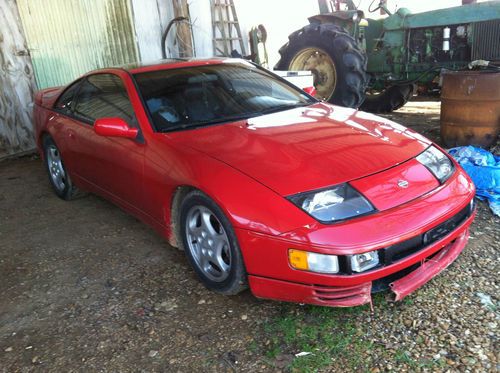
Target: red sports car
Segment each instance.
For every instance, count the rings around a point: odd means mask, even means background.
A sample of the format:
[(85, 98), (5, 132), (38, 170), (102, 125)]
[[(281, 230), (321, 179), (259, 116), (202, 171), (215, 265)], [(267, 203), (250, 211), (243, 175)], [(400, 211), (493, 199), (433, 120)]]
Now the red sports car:
[(182, 247), (200, 280), (209, 288), (223, 294), (236, 294), (248, 286), (256, 297), (330, 306), (353, 306), (370, 302), (372, 292), (390, 288), (398, 300), (421, 286), (451, 263), (467, 244), (469, 227), (474, 217), (474, 186), (460, 166), (435, 144), (403, 126), (371, 114), (320, 102), (269, 71), (242, 60), (212, 59), (208, 60), (173, 60), (147, 66), (138, 65), (92, 71), (64, 88), (45, 89), (37, 93), (35, 111), (36, 140), (55, 193), (68, 201), (80, 189), (101, 195), (155, 228), (174, 246)]

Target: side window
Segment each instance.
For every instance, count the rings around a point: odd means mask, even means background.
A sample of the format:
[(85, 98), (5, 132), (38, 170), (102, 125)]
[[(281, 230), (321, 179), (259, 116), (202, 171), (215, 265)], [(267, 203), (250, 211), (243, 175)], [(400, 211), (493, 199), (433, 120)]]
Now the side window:
[(124, 119), (130, 126), (136, 126), (134, 116), (133, 109), (122, 81), (118, 76), (111, 74), (96, 74), (90, 76), (83, 81), (76, 99), (75, 110), (75, 114), (93, 122), (98, 118), (111, 117), (118, 117)]
[(66, 114), (69, 114), (72, 110), (74, 102), (74, 97), (76, 92), (77, 92), (80, 85), (81, 81), (79, 80), (65, 90), (61, 96), (59, 97), (54, 106), (54, 109), (61, 111)]

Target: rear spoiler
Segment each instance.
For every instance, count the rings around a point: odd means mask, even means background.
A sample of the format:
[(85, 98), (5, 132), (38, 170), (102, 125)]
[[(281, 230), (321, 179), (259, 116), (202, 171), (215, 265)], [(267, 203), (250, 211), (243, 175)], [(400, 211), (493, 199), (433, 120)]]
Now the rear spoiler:
[(37, 105), (45, 107), (51, 107), (54, 102), (63, 88), (64, 87), (52, 87), (54, 88), (49, 88), (37, 91), (35, 94), (34, 101), (35, 105)]

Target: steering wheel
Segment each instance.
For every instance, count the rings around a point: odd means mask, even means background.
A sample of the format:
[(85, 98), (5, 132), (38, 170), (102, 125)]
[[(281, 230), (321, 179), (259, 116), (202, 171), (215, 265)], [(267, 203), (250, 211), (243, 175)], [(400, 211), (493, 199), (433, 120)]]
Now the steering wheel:
[[(372, 2), (370, 4), (368, 9), (370, 13), (371, 13), (375, 12), (381, 8), (381, 2), (380, 0), (372, 0)], [(372, 9), (373, 4), (376, 2), (377, 1), (378, 1), (378, 6), (376, 8)]]

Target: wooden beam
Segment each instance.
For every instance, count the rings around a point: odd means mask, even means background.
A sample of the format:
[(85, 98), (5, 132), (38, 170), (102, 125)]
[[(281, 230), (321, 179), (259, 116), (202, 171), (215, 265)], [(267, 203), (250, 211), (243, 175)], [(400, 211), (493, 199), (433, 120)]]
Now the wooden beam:
[(189, 10), (187, 0), (172, 0), (173, 7), (174, 11), (174, 17), (185, 17), (188, 19), (188, 22), (179, 22), (176, 26), (176, 40), (178, 45), (180, 57), (193, 57), (193, 52), (192, 35), (191, 28), (189, 23), (190, 21)]

